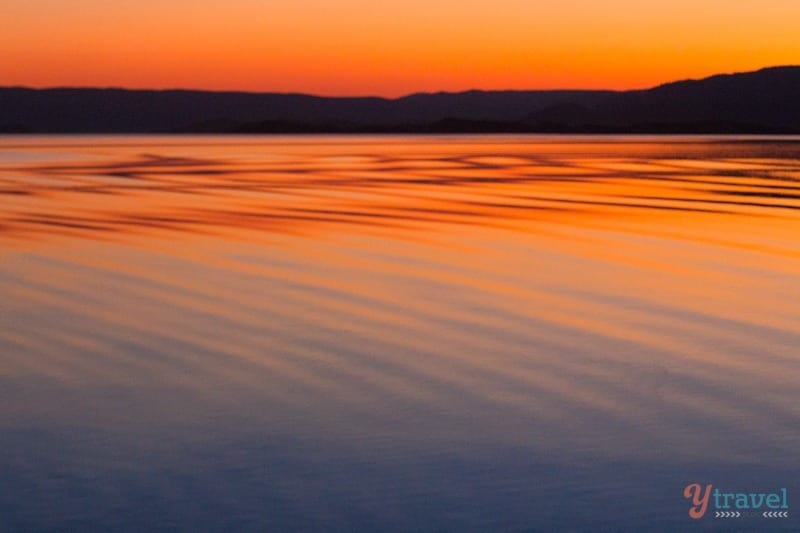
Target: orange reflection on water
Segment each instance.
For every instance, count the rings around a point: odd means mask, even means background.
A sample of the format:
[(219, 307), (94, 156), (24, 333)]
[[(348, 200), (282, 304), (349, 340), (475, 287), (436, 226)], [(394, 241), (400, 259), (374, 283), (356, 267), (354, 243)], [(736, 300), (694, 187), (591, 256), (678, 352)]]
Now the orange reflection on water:
[[(88, 387), (104, 382), (137, 390), (164, 387), (236, 404), (243, 390), (254, 395), (267, 412), (299, 411), (312, 420), (359, 420), (365, 412), (395, 439), (425, 438), (410, 413), (434, 413), (422, 425), (448, 420), (448, 438), (472, 437), (474, 419), (491, 439), (514, 442), (532, 418), (538, 446), (557, 450), (566, 445), (597, 454), (633, 456), (664, 452), (691, 458), (706, 449), (739, 458), (766, 444), (789, 454), (800, 414), (796, 389), (800, 368), (796, 351), (800, 313), (800, 184), (800, 143), (789, 138), (772, 142), (706, 138), (388, 137), (7, 138), (0, 150), (0, 242), (5, 259), (0, 285), (10, 310), (0, 331), (0, 371), (11, 377), (35, 376)], [(750, 440), (731, 445), (729, 435), (741, 431), (744, 419)], [(35, 320), (47, 315), (47, 329)]]
[(797, 172), (797, 143), (788, 140), (763, 146), (757, 142), (678, 138), (665, 142), (652, 138), (572, 141), (555, 138), (496, 137), (475, 139), (371, 137), (339, 138), (232, 138), (215, 141), (189, 138), (8, 138), (0, 155), (0, 197), (3, 203), (0, 225), (3, 236), (43, 237), (57, 233), (101, 237), (126, 232), (151, 234), (166, 231), (213, 233), (252, 230), (279, 232), (323, 232), (340, 224), (356, 230), (425, 226), (427, 232), (443, 224), (518, 226), (524, 221), (542, 220), (577, 225), (656, 217), (662, 227), (692, 219), (700, 228), (736, 223), (736, 216), (786, 220), (778, 226), (789, 234), (795, 229), (800, 186), (786, 173)]

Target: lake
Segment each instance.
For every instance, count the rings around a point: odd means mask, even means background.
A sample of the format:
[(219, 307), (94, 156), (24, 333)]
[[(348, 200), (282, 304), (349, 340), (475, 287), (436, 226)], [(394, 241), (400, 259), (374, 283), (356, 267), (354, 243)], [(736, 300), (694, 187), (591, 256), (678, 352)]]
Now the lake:
[(795, 517), (690, 518), (683, 488), (694, 482), (733, 492), (788, 492), (790, 506), (796, 505), (800, 472), (800, 137), (347, 136), (0, 136), (0, 531), (416, 531), (649, 530), (798, 528)]

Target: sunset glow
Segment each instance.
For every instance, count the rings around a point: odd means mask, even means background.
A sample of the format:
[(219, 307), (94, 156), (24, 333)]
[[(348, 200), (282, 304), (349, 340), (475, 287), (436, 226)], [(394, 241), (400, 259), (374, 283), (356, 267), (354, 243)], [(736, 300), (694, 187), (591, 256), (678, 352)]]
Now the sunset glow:
[(800, 63), (800, 40), (797, 36), (800, 4), (793, 0), (763, 0), (754, 10), (752, 2), (739, 0), (670, 1), (594, 0), (441, 0), (435, 3), (418, 0), (339, 0), (232, 0), (224, 3), (210, 0), (137, 0), (65, 2), (58, 0), (7, 0), (1, 10), (5, 25), (0, 37), (0, 85), (53, 86), (119, 86), (135, 88), (195, 88), (223, 90), (301, 92), (331, 95), (400, 95), (418, 91), (481, 89), (596, 88), (623, 89), (645, 87), (676, 79), (761, 68), (765, 66)]

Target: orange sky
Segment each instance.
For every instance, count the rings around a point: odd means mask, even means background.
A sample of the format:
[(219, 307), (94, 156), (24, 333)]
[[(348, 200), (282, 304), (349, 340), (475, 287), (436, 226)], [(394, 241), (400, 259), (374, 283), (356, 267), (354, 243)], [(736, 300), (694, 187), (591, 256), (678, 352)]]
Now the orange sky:
[(671, 80), (785, 64), (800, 64), (800, 0), (284, 0), (3, 0), (0, 10), (0, 85), (57, 86), (121, 86), (135, 88), (191, 88), (304, 92), (331, 95), (400, 95), (418, 91), (518, 88), (640, 88)]

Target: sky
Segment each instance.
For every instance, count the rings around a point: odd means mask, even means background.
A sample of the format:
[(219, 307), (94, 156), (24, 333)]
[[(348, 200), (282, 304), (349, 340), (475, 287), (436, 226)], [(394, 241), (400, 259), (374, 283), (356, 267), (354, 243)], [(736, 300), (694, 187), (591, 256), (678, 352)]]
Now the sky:
[(420, 91), (454, 91), (471, 89), (642, 88), (673, 80), (800, 63), (800, 0), (213, 0), (2, 0), (0, 7), (0, 84), (38, 87), (81, 86), (299, 92), (327, 95), (366, 95), (397, 96)]

